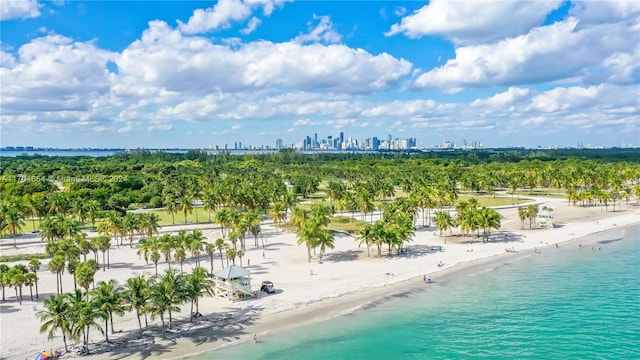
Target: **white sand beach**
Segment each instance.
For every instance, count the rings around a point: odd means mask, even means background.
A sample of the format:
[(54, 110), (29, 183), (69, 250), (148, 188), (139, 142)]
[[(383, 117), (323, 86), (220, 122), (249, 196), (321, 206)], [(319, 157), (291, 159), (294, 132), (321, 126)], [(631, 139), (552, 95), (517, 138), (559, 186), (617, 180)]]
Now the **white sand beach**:
[[(640, 222), (640, 206), (623, 204), (621, 210), (608, 212), (600, 207), (584, 207), (569, 205), (565, 199), (536, 199), (539, 204), (554, 208), (556, 228), (528, 230), (528, 222), (522, 230), (516, 206), (498, 210), (503, 215), (502, 228), (494, 233), (488, 243), (482, 243), (481, 238), (461, 238), (454, 229), (454, 236), (440, 237), (436, 228), (418, 228), (412, 242), (405, 247), (410, 251), (389, 257), (385, 248), (381, 258), (376, 257), (376, 249), (372, 248), (370, 258), (365, 247), (358, 248), (354, 237), (344, 234), (335, 235), (335, 249), (328, 249), (321, 264), (317, 260), (307, 261), (306, 248), (297, 245), (295, 234), (263, 224), (264, 248), (254, 248), (252, 239), (248, 239), (243, 264), (251, 273), (252, 288), (257, 291), (262, 280), (271, 280), (278, 291), (274, 294), (259, 293), (260, 297), (231, 302), (218, 298), (206, 297), (200, 301), (200, 312), (204, 315), (189, 324), (189, 306), (185, 303), (166, 341), (161, 338), (158, 319), (149, 323), (157, 330), (145, 332), (145, 341), (136, 340), (138, 324), (133, 312), (114, 319), (114, 327), (122, 333), (109, 335), (114, 344), (103, 344), (104, 336), (95, 331), (91, 335), (93, 359), (146, 358), (178, 358), (253, 339), (255, 333), (259, 338), (276, 331), (336, 316), (353, 309), (424, 284), (423, 277), (427, 273), (436, 281), (446, 272), (450, 272), (480, 260), (518, 255), (504, 251), (508, 247), (520, 252), (536, 248), (540, 252), (553, 251), (556, 245), (591, 234)], [(39, 350), (63, 349), (61, 336), (49, 340), (39, 332), (40, 324), (35, 313), (42, 309), (42, 300), (56, 292), (55, 275), (48, 271), (44, 261), (38, 274), (40, 299), (31, 302), (28, 288), (24, 289), (24, 300), (21, 306), (16, 302), (14, 289), (5, 289), (6, 302), (0, 303), (0, 359), (31, 359)], [(141, 273), (154, 274), (154, 265), (138, 257), (135, 248), (113, 246), (110, 257), (111, 269), (96, 273), (96, 281), (115, 279), (122, 283), (128, 278)], [(44, 243), (30, 241), (13, 249), (11, 239), (2, 239), (1, 254), (44, 252)], [(206, 225), (203, 231), (209, 243), (222, 236), (217, 226)], [(66, 273), (63, 277), (63, 290), (73, 290), (73, 278)], [(214, 272), (222, 268), (219, 255), (213, 258)], [(209, 258), (206, 254), (201, 257), (201, 266), (209, 268)], [(164, 227), (161, 232), (177, 231), (181, 227)], [(196, 261), (185, 262), (185, 271), (189, 271)], [(163, 271), (169, 266), (161, 261), (158, 271)], [(61, 358), (76, 357), (75, 353), (68, 353)]]

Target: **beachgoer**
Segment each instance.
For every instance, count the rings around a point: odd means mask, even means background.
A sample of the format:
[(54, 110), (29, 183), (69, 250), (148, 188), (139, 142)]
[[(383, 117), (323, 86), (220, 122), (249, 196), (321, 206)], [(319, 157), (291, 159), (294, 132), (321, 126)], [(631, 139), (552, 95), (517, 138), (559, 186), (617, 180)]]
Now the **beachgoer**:
[(254, 334), (253, 339), (254, 343), (257, 343), (257, 335)]
[(427, 278), (427, 282), (429, 283), (433, 282), (432, 281), (430, 274)]
[(426, 282), (427, 278), (426, 279), (426, 275), (427, 274), (423, 275), (423, 281)]
[(247, 266), (250, 266), (250, 259), (247, 259)]
[(559, 248), (558, 244), (556, 242), (555, 247), (558, 248)]
[(263, 258), (265, 258), (265, 252), (263, 252), (262, 255)]

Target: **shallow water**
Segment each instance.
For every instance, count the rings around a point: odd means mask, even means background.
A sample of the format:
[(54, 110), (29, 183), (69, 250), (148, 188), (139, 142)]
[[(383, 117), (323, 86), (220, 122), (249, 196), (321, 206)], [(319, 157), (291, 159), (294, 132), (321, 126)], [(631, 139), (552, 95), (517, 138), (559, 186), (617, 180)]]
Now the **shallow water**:
[(579, 249), (577, 242), (562, 245), (558, 248), (543, 248), (541, 252), (506, 260), (446, 281), (425, 285), (425, 291), (397, 297), (365, 310), (357, 310), (348, 315), (262, 338), (258, 344), (246, 343), (196, 356), (197, 359), (454, 359), (463, 358), (512, 359), (640, 359), (640, 225), (626, 228), (622, 240), (610, 242), (623, 234), (621, 230), (594, 235), (580, 242), (586, 245)]

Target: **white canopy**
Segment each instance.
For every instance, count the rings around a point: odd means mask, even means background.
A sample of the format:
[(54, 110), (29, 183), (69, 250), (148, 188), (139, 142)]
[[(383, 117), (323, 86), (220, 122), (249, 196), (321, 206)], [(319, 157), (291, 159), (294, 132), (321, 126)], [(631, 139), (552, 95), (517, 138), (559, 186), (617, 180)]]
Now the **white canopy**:
[(217, 277), (222, 278), (226, 280), (231, 280), (243, 277), (250, 275), (249, 271), (237, 265), (232, 265), (214, 274)]
[(541, 210), (537, 215), (537, 216), (542, 217), (553, 217), (554, 215), (555, 214), (551, 211), (547, 210)]

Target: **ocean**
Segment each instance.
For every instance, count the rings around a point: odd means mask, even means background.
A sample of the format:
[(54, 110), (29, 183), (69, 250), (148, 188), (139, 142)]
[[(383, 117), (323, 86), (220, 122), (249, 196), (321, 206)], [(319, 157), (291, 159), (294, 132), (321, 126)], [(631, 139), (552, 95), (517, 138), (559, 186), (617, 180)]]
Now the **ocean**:
[(198, 355), (194, 359), (294, 359), (299, 360), (328, 359), (466, 359), (470, 358), (499, 359), (640, 359), (640, 224), (561, 244), (559, 248), (551, 247), (541, 248), (539, 253), (524, 253), (462, 271), (442, 279), (433, 273), (434, 284), (425, 284), (424, 290), (393, 296), (388, 300), (332, 319), (261, 337), (258, 344), (248, 342)]

